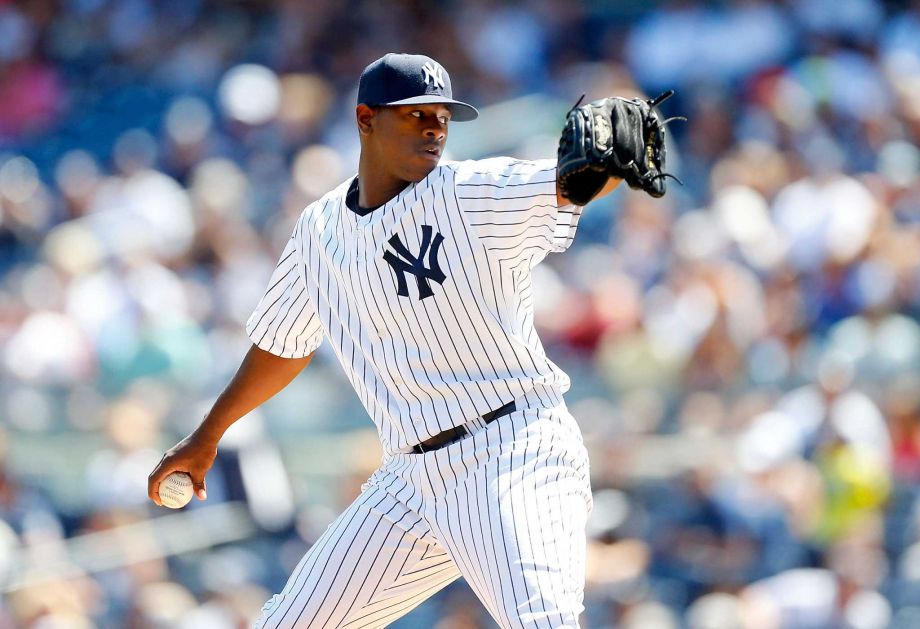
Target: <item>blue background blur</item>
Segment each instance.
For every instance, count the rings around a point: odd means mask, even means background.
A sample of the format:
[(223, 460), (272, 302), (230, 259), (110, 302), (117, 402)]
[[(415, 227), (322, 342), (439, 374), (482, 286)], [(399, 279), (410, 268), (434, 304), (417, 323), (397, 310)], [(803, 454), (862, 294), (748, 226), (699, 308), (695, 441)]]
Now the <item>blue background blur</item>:
[[(783, 2), (423, 1), (0, 0), (0, 519), (0, 627), (244, 627), (380, 460), (375, 433), (327, 347), (287, 390), (233, 428), (209, 477), (209, 501), (172, 513), (146, 503), (146, 477), (164, 450), (195, 426), (249, 347), (242, 328), (301, 209), (355, 171), (358, 147), (353, 115), (357, 76), (366, 64), (388, 51), (423, 52), (439, 59), (451, 73), (455, 95), (483, 109), (479, 122), (452, 126), (447, 157), (552, 157), (565, 110), (581, 95), (650, 95), (674, 87), (663, 113), (689, 116), (668, 139), (672, 168), (684, 181), (660, 201), (623, 189), (588, 208), (571, 251), (548, 259), (536, 269), (537, 319), (548, 352), (573, 378), (568, 400), (591, 450), (595, 508), (591, 523), (584, 628), (920, 627), (920, 325), (920, 1), (810, 0)], [(458, 582), (396, 626), (453, 629), (492, 626), (466, 586)]]

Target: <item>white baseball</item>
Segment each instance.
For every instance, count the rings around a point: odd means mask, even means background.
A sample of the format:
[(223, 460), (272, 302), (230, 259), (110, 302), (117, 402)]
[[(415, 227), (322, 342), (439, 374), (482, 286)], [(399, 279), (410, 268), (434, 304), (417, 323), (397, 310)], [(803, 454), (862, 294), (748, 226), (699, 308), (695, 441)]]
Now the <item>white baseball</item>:
[(183, 507), (188, 504), (193, 496), (193, 485), (191, 477), (187, 473), (181, 472), (173, 472), (161, 482), (158, 489), (158, 493), (162, 505), (174, 509), (178, 509)]

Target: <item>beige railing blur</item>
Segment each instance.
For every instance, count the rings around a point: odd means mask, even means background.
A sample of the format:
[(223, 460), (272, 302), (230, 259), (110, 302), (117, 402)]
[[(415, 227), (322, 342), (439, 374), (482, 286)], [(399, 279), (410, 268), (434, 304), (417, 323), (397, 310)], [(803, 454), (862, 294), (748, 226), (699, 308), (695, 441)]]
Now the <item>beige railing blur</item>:
[(109, 570), (138, 563), (205, 549), (250, 537), (258, 531), (245, 504), (240, 502), (231, 502), (182, 511), (151, 519), (146, 519), (100, 531), (80, 535), (64, 540), (43, 541), (33, 545), (15, 549), (8, 578), (3, 580), (0, 591), (10, 592), (48, 582)]

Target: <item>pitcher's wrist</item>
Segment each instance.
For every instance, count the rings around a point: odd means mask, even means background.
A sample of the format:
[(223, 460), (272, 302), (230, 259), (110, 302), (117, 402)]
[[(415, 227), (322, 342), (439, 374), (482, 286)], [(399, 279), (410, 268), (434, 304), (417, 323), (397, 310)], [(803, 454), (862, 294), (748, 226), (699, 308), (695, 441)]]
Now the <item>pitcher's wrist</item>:
[(209, 421), (206, 417), (200, 426), (193, 431), (189, 438), (200, 444), (216, 448), (225, 431), (222, 428)]

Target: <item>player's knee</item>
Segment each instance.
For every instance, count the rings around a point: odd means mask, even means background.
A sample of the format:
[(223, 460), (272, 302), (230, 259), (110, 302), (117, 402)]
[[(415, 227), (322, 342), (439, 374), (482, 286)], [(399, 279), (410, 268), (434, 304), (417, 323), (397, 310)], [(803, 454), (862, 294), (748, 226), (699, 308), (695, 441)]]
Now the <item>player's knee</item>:
[(277, 610), (281, 603), (283, 598), (283, 593), (273, 595), (261, 608), (260, 613), (253, 626), (253, 629), (267, 629), (273, 626), (268, 621), (273, 614)]
[[(314, 618), (316, 613), (321, 612), (321, 603), (316, 602), (312, 597), (292, 597), (286, 591), (273, 595), (262, 607), (259, 616), (253, 625), (253, 629), (293, 629), (297, 627), (315, 626), (310, 624), (312, 620), (306, 620), (312, 613)], [(331, 626), (323, 623), (322, 627)]]

